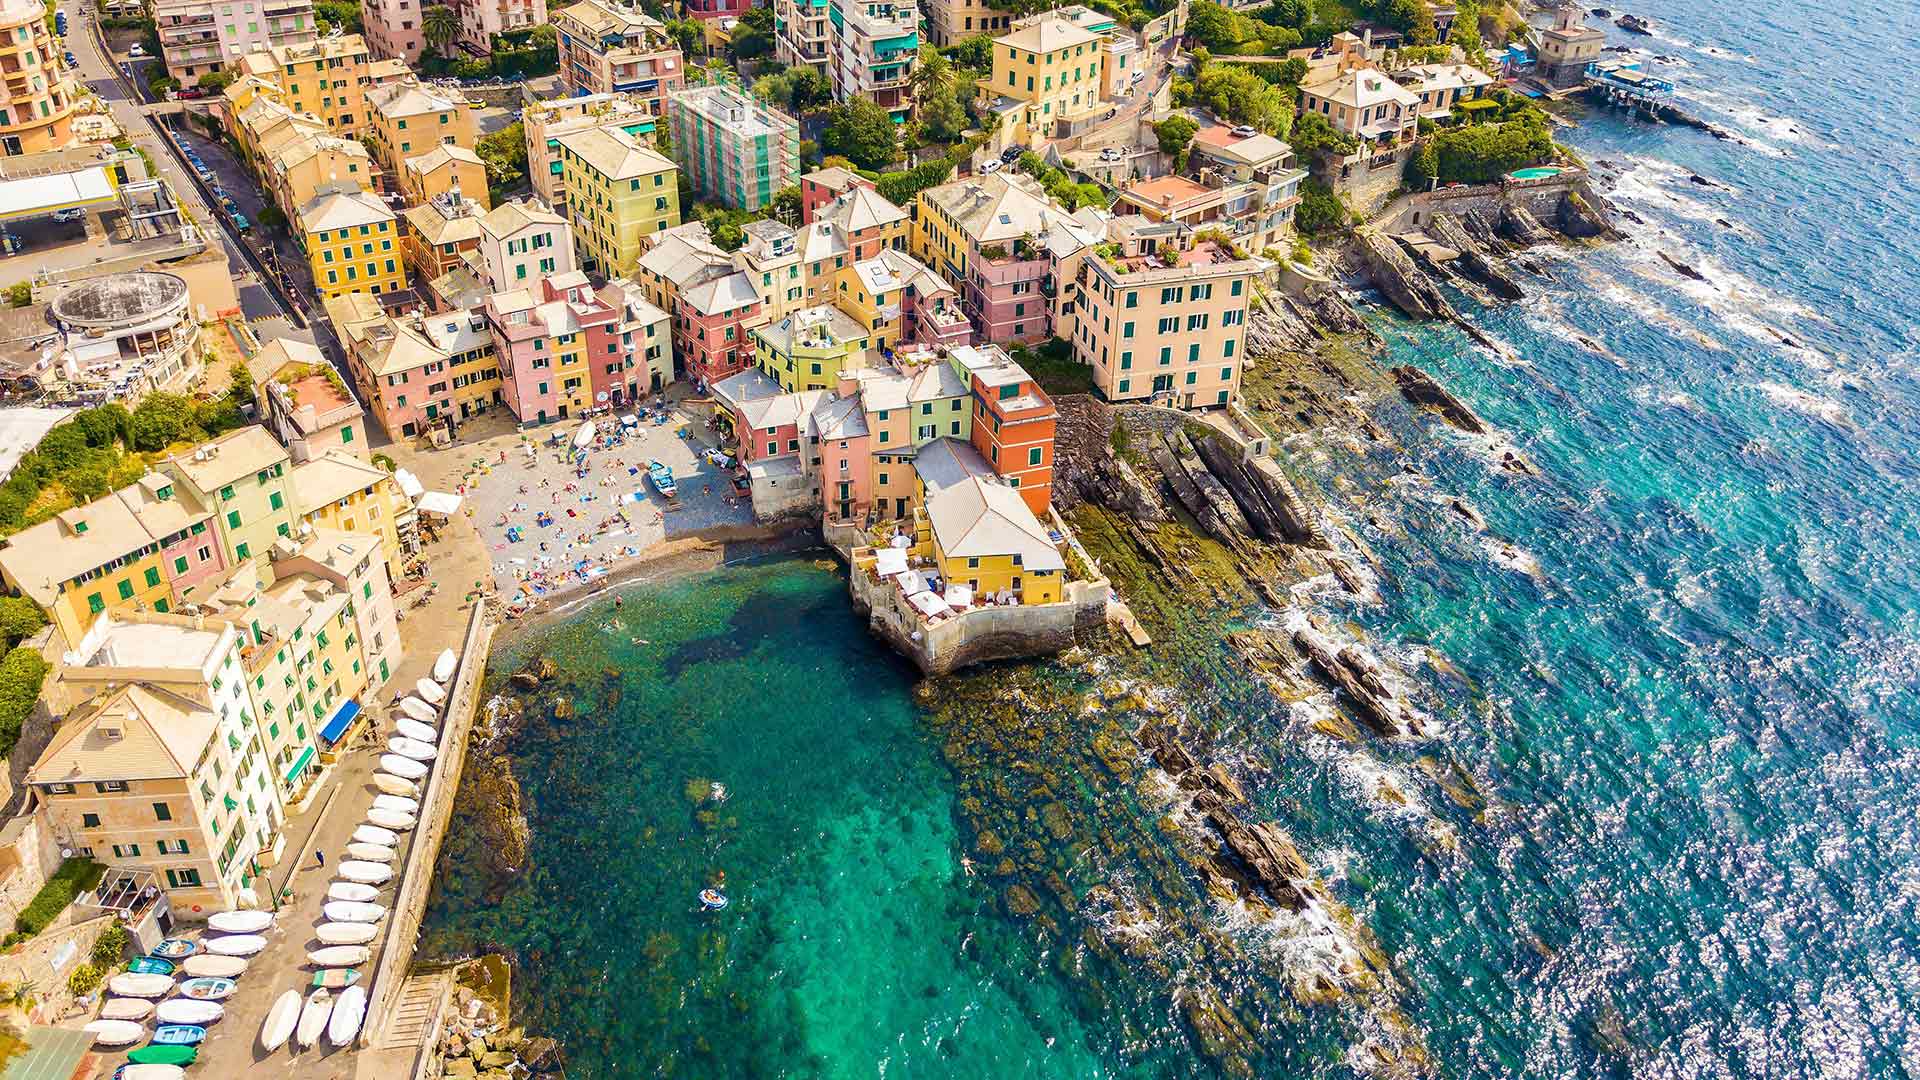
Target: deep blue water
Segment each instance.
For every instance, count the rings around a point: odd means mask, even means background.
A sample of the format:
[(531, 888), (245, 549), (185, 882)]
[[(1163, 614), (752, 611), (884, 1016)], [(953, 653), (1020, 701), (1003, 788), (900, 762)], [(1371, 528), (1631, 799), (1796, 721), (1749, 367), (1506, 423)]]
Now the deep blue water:
[[(1468, 313), (1513, 350), (1502, 360), (1451, 332), (1377, 316), (1398, 360), (1421, 362), (1518, 444), (1541, 472), (1525, 479), (1494, 468), (1485, 446), (1389, 400), (1378, 416), (1398, 449), (1365, 449), (1341, 432), (1293, 440), (1286, 449), (1380, 562), (1381, 604), (1354, 607), (1330, 583), (1289, 610), (1205, 614), (1164, 638), (1152, 666), (1004, 668), (954, 683), (955, 694), (987, 695), (1002, 677), (1035, 691), (1016, 722), (1057, 728), (1017, 753), (955, 749), (957, 737), (849, 612), (834, 574), (792, 562), (636, 592), (617, 616), (604, 606), (519, 646), (566, 663), (582, 715), (513, 746), (536, 839), (528, 873), (497, 900), (477, 895), (457, 832), (430, 927), (430, 952), (503, 944), (521, 957), (524, 1020), (565, 1040), (577, 1076), (1214, 1076), (1171, 1003), (1181, 987), (1211, 981), (1261, 1002), (1259, 1075), (1350, 1077), (1380, 1017), (1344, 1007), (1288, 1012), (1262, 997), (1310, 950), (1150, 875), (1159, 844), (1151, 793), (1105, 783), (1078, 733), (1099, 727), (1100, 714), (1059, 704), (1123, 674), (1216, 733), (1210, 752), (1242, 770), (1264, 815), (1281, 822), (1393, 957), (1401, 1008), (1439, 1075), (1458, 1077), (1901, 1077), (1920, 1071), (1920, 969), (1912, 937), (1920, 885), (1920, 601), (1915, 283), (1920, 11), (1911, 1), (1877, 10), (1636, 2), (1660, 35), (1622, 41), (1672, 56), (1687, 103), (1748, 143), (1595, 115), (1565, 137), (1648, 223), (1619, 246), (1550, 256), (1527, 301)], [(1358, 623), (1411, 673), (1439, 734), (1413, 743), (1343, 742), (1313, 732), (1324, 697), (1285, 705), (1242, 676), (1218, 629), (1313, 611)], [(1001, 880), (962, 871), (979, 820), (998, 821), (1011, 850), (1045, 831), (1019, 822), (1034, 765), (1081, 831), (1049, 857), (1079, 901), (1055, 936), (1008, 915)], [(1112, 922), (1097, 887), (1160, 903), (1164, 922), (1135, 960), (1105, 969), (1075, 942)], [(689, 898), (722, 868), (735, 904), (719, 918), (698, 913)], [(1225, 936), (1239, 952), (1183, 942), (1176, 909)], [(704, 819), (698, 789), (710, 778), (729, 785), (730, 800)], [(1483, 535), (1445, 507), (1457, 495), (1486, 516)], [(1684, 281), (1658, 251), (1698, 266), (1709, 283)]]

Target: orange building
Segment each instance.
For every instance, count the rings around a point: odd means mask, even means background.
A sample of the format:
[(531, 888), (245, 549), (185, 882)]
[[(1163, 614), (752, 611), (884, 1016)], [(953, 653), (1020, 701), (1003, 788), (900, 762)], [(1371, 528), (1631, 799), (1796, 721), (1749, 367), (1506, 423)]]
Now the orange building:
[(996, 345), (958, 347), (951, 350), (950, 357), (967, 372), (974, 404), (970, 442), (1010, 486), (1017, 489), (1030, 510), (1038, 517), (1045, 517), (1051, 496), (1057, 411), (1052, 401), (1033, 377)]

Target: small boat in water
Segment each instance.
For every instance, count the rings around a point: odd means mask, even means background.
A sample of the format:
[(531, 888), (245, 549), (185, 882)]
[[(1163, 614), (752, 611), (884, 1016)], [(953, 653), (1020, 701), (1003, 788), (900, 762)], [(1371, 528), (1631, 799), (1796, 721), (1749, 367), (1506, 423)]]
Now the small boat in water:
[(722, 910), (728, 906), (729, 900), (723, 893), (716, 889), (709, 888), (701, 891), (699, 897), (702, 907), (706, 910), (713, 911)]
[(192, 978), (237, 978), (244, 974), (248, 966), (248, 961), (243, 958), (202, 954), (188, 958), (182, 966), (183, 973)]
[(396, 754), (385, 754), (379, 758), (379, 768), (400, 777), (411, 780), (418, 780), (427, 776), (431, 768), (424, 763)]
[(404, 831), (412, 829), (417, 821), (414, 815), (393, 810), (375, 808), (367, 813), (367, 821), (377, 826), (397, 831)]
[(164, 1024), (203, 1026), (217, 1022), (224, 1016), (224, 1006), (217, 1002), (184, 998), (175, 998), (160, 1003), (154, 1012), (156, 1022)]
[(419, 697), (429, 704), (437, 707), (443, 705), (446, 700), (446, 691), (436, 683), (427, 679), (416, 680), (415, 691)]
[(211, 939), (206, 945), (208, 952), (221, 956), (244, 957), (253, 956), (264, 950), (267, 943), (264, 937), (252, 934), (236, 934)]
[(112, 994), (125, 997), (154, 998), (164, 997), (173, 990), (175, 983), (170, 975), (123, 973), (108, 980), (108, 989)]
[(311, 951), (307, 955), (308, 962), (315, 966), (325, 968), (351, 968), (367, 962), (371, 951), (363, 946), (332, 946)]
[(128, 1054), (128, 1061), (135, 1064), (150, 1064), (184, 1066), (192, 1064), (197, 1059), (197, 1048), (193, 1046), (171, 1045), (148, 1045), (132, 1051)]
[(315, 933), (316, 938), (326, 945), (363, 945), (373, 940), (378, 934), (378, 927), (367, 923), (353, 922), (328, 922), (317, 926)]
[(114, 998), (107, 1001), (102, 1008), (100, 1019), (107, 1020), (115, 1020), (138, 1021), (146, 1019), (154, 1010), (154, 1001), (137, 998)]
[(194, 942), (186, 939), (176, 938), (171, 938), (162, 941), (151, 951), (151, 955), (171, 960), (179, 960), (194, 955), (198, 950), (198, 945)]
[(302, 1000), (297, 990), (287, 990), (277, 999), (267, 1015), (261, 1031), (260, 1039), (262, 1047), (269, 1052), (275, 1051), (291, 1037), (301, 1012)]
[(323, 914), (329, 921), (337, 922), (377, 923), (386, 913), (386, 908), (380, 905), (370, 903), (347, 901), (328, 901), (323, 907)]
[(395, 848), (385, 845), (354, 842), (347, 845), (347, 854), (354, 860), (383, 863), (392, 863), (396, 857)]
[(339, 864), (338, 871), (342, 877), (351, 882), (376, 885), (381, 884), (392, 878), (393, 874), (392, 868), (386, 864), (365, 862), (356, 860), (347, 860)]
[(365, 1017), (367, 1005), (367, 994), (364, 988), (356, 985), (348, 987), (339, 995), (327, 1031), (329, 1041), (336, 1047), (346, 1048), (358, 1032)]
[(376, 788), (385, 795), (410, 799), (418, 794), (419, 788), (415, 782), (387, 772), (376, 772), (373, 776), (373, 782)]
[(258, 934), (273, 924), (273, 916), (271, 912), (259, 910), (234, 910), (216, 913), (209, 917), (207, 924), (210, 929), (223, 933), (248, 934)]
[(437, 730), (429, 724), (405, 718), (401, 718), (396, 722), (395, 729), (399, 735), (431, 745), (437, 744), (438, 734)]
[(396, 845), (398, 837), (396, 833), (377, 826), (363, 824), (357, 827), (352, 835), (352, 842), (377, 844), (391, 847)]
[(416, 798), (394, 795), (381, 795), (374, 798), (372, 805), (372, 809), (411, 815), (418, 813), (419, 803)]
[(158, 1045), (181, 1045), (190, 1046), (202, 1042), (206, 1036), (206, 1029), (200, 1026), (175, 1024), (159, 1027), (153, 1034), (151, 1042)]
[(310, 986), (332, 989), (342, 989), (352, 985), (360, 978), (361, 972), (355, 968), (330, 968), (314, 973)]
[(436, 659), (432, 672), (432, 677), (437, 683), (445, 684), (454, 674), (457, 664), (457, 656), (451, 648), (442, 651)]
[(422, 762), (430, 762), (438, 755), (435, 744), (411, 738), (404, 735), (395, 735), (389, 739), (389, 749), (396, 755)]
[(326, 988), (319, 988), (314, 990), (307, 998), (296, 1029), (295, 1040), (300, 1048), (310, 1048), (316, 1044), (325, 1028), (332, 1009), (331, 994)]
[(90, 1022), (81, 1029), (92, 1036), (95, 1043), (102, 1046), (124, 1046), (138, 1042), (146, 1036), (146, 1030), (143, 1024), (131, 1020), (101, 1019)]
[(415, 696), (408, 696), (401, 699), (398, 709), (405, 717), (420, 723), (431, 724), (439, 719), (438, 709)]
[(375, 886), (353, 882), (334, 882), (329, 886), (326, 896), (331, 901), (341, 901), (365, 903), (377, 900), (380, 891)]
[(132, 961), (127, 965), (127, 970), (140, 974), (172, 975), (176, 969), (174, 963), (168, 960), (153, 956), (145, 956)]
[(181, 985), (180, 990), (186, 997), (197, 1000), (220, 1001), (230, 996), (238, 984), (233, 978), (195, 978), (187, 981)]

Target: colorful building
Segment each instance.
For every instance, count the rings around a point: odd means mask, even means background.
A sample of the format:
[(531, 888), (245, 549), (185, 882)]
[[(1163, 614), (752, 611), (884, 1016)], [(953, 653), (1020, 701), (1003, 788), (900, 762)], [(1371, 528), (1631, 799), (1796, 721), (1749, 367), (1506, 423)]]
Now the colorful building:
[(535, 203), (524, 200), (502, 204), (482, 216), (477, 250), (480, 282), (488, 293), (528, 287), (540, 277), (566, 273), (579, 269), (574, 234), (562, 217)]
[[(314, 126), (286, 124), (283, 129), (292, 137), (278, 138), (270, 131), (265, 133), (260, 174), (262, 185), (289, 221), (297, 220), (300, 210), (316, 199), (327, 188), (355, 187), (373, 194), (379, 191), (380, 169), (360, 140), (313, 132), (319, 121), (309, 118)], [(271, 110), (259, 110), (252, 115), (258, 116)]]
[(341, 339), (356, 386), (389, 438), (412, 438), (443, 430), (450, 438), (461, 421), (484, 414), (503, 403), (500, 372), (483, 312), (460, 310), (396, 318), (382, 313), (377, 302), (364, 295), (347, 295), (326, 302), (327, 313)]
[(889, 248), (842, 270), (836, 287), (836, 303), (875, 335), (877, 348), (889, 352), (908, 342), (947, 347), (968, 344), (973, 332), (954, 287), (907, 253)]
[(389, 578), (397, 578), (404, 572), (409, 554), (417, 545), (417, 516), (410, 499), (403, 492), (393, 474), (362, 459), (336, 449), (293, 468), (292, 479), (304, 536), (321, 530), (375, 536)]
[(487, 300), (484, 311), (502, 377), (504, 403), (522, 423), (540, 423), (583, 415), (609, 399), (596, 400), (594, 365), (599, 364), (604, 375), (607, 362), (624, 363), (617, 331), (621, 313), (598, 297), (584, 273), (577, 271), (541, 280), (536, 291), (523, 289), (495, 294)]
[(675, 352), (684, 376), (704, 388), (747, 367), (753, 360), (753, 348), (748, 334), (764, 321), (762, 302), (753, 280), (745, 272), (733, 271), (684, 289), (674, 301)]
[(615, 319), (607, 328), (608, 337), (600, 351), (589, 358), (596, 402), (616, 407), (635, 402), (647, 394), (659, 392), (675, 379), (670, 314), (650, 302), (641, 288), (630, 280), (616, 279), (597, 290), (600, 302), (615, 311)]
[(323, 120), (332, 134), (355, 138), (367, 132), (370, 124), (366, 94), (381, 83), (364, 38), (357, 33), (300, 43), (289, 43), (247, 53), (239, 58), (234, 69), (238, 75), (249, 75), (278, 88), (278, 100), (293, 112), (313, 114)]
[(661, 120), (654, 110), (659, 99), (617, 92), (536, 101), (524, 107), (521, 119), (526, 138), (528, 158), (527, 174), (536, 198), (565, 218), (567, 212), (563, 168), (558, 156), (560, 136), (588, 128), (613, 126), (641, 138), (652, 136)]
[(996, 174), (939, 186), (921, 192), (914, 235), (915, 254), (960, 289), (961, 306), (980, 340), (1000, 343), (1040, 341), (1064, 331), (1060, 318), (1071, 305), (1060, 299), (1072, 286), (1060, 276), (1061, 267), (1105, 234), (1105, 215), (1091, 207), (1072, 215), (1050, 202), (1029, 177)]
[(825, 77), (829, 77), (831, 39), (829, 18), (830, 0), (775, 0), (773, 6), (776, 16), (775, 60), (789, 67), (806, 67)]
[(341, 451), (364, 458), (368, 454), (363, 411), (319, 348), (295, 338), (276, 338), (266, 343), (248, 363), (255, 376), (261, 423), (286, 447), (296, 467), (329, 452)]
[(185, 85), (193, 85), (201, 75), (222, 70), (230, 61), (253, 51), (313, 42), (318, 36), (313, 0), (282, 0), (257, 6), (231, 0), (155, 0), (152, 14), (168, 76)]
[(752, 331), (755, 364), (787, 392), (828, 389), (837, 386), (841, 377), (867, 365), (867, 353), (876, 346), (873, 332), (831, 304), (802, 309)]
[[(412, 76), (372, 90), (365, 95), (369, 114), (368, 138), (386, 170), (400, 177), (408, 160), (442, 147), (459, 147), (472, 150), (478, 137), (471, 103), (457, 93), (424, 86)], [(484, 192), (484, 172), (479, 190)]]
[(507, 34), (522, 39), (537, 27), (549, 23), (548, 8), (545, 0), (451, 0), (451, 5), (459, 18), (460, 30), (456, 45), (472, 55), (487, 56), (493, 52), (496, 38)]
[(73, 144), (72, 115), (76, 91), (72, 81), (62, 73), (47, 8), (30, 0), (6, 0), (0, 7), (0, 156), (12, 157), (61, 149)]
[(631, 94), (646, 102), (650, 113), (657, 117), (665, 116), (665, 96), (685, 85), (684, 60), (661, 22), (638, 9), (608, 0), (583, 0), (554, 13), (552, 23), (557, 31), (559, 72), (568, 95)]
[(926, 9), (927, 36), (933, 45), (944, 48), (983, 34), (1000, 34), (1011, 28), (1012, 16), (1007, 10), (993, 8), (984, 0), (929, 0)]
[(985, 97), (1015, 104), (1012, 108), (996, 104), (1003, 126), (1012, 125), (999, 136), (1006, 143), (1032, 147), (1056, 136), (1063, 123), (1069, 125), (1102, 107), (1103, 38), (1059, 12), (1046, 12), (1018, 21), (1012, 31), (994, 40), (993, 68), (989, 83), (980, 90)]
[(361, 8), (363, 31), (372, 56), (397, 60), (413, 67), (424, 57), (426, 48), (423, 20), (423, 6), (412, 0), (363, 0)]
[(466, 264), (466, 255), (478, 252), (485, 206), (451, 190), (406, 209), (400, 215), (404, 226), (401, 245), (405, 264), (422, 279), (432, 281)]
[(925, 492), (923, 507), (916, 511), (916, 534), (947, 581), (966, 584), (975, 597), (1000, 599), (1022, 605), (1056, 603), (1064, 598), (1066, 564), (1048, 531), (1014, 488), (976, 475), (968, 475), (947, 487)]
[(288, 475), (291, 457), (264, 427), (248, 426), (208, 440), (184, 455), (171, 455), (158, 466), (194, 503), (212, 509), (214, 527), (229, 566), (269, 552), (276, 540), (292, 537), (299, 521)]
[(373, 296), (400, 291), (406, 287), (406, 271), (398, 245), (399, 233), (396, 216), (379, 197), (355, 187), (336, 185), (325, 188), (299, 211), (296, 233), (307, 256), (313, 282), (322, 299), (363, 292)]
[(681, 223), (676, 165), (620, 128), (593, 128), (560, 136), (559, 155), (571, 221), (583, 264), (610, 277), (632, 273), (651, 237)]
[(674, 158), (693, 187), (705, 200), (738, 209), (757, 210), (771, 203), (775, 194), (794, 183), (799, 157), (799, 126), (793, 118), (756, 102), (727, 84), (688, 88), (668, 96)]
[(776, 220), (764, 219), (748, 223), (743, 230), (745, 238), (741, 248), (733, 255), (732, 264), (753, 278), (761, 295), (764, 315), (770, 321), (775, 321), (806, 305), (797, 232), (791, 227)]
[(984, 348), (956, 348), (950, 353), (955, 368), (964, 370), (972, 400), (971, 443), (1009, 487), (1014, 488), (1034, 515), (1046, 514), (1051, 497), (1057, 412), (1053, 403), (1035, 379), (1002, 350), (991, 345)]
[(909, 118), (913, 103), (911, 79), (919, 58), (919, 10), (914, 3), (897, 0), (830, 0), (828, 15), (831, 26), (828, 73), (837, 101), (846, 102), (862, 98), (875, 102), (890, 113), (897, 124)]
[(857, 186), (873, 190), (876, 185), (848, 169), (838, 166), (829, 166), (803, 175), (800, 180), (803, 224), (811, 224), (821, 208), (833, 202), (850, 189)]
[(402, 196), (415, 207), (445, 196), (457, 196), (464, 202), (475, 202), (481, 210), (487, 209), (490, 198), (485, 165), (476, 152), (463, 146), (445, 145), (406, 160), (398, 178)]

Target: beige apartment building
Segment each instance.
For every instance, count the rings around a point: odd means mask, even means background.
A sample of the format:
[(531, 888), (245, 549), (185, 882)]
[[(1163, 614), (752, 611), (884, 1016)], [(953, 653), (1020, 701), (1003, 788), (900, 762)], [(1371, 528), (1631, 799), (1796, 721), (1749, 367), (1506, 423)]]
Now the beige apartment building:
[(528, 159), (527, 174), (536, 196), (563, 217), (567, 215), (566, 196), (559, 153), (561, 135), (597, 127), (616, 127), (636, 136), (651, 136), (663, 119), (654, 112), (653, 99), (625, 93), (613, 92), (540, 101), (526, 106), (521, 117), (527, 144)]
[(1111, 224), (1110, 241), (1087, 256), (1081, 269), (1081, 311), (1071, 340), (1078, 360), (1092, 368), (1096, 392), (1108, 401), (1149, 401), (1182, 408), (1224, 406), (1237, 400), (1245, 357), (1245, 325), (1254, 281), (1270, 264), (1244, 255), (1216, 239), (1198, 239), (1183, 226), (1147, 223), (1138, 218), (1118, 218)]
[(457, 146), (472, 150), (478, 135), (471, 104), (463, 95), (421, 85), (417, 79), (410, 77), (372, 90), (367, 95), (370, 128), (368, 135), (383, 168), (397, 177), (403, 173), (406, 162), (443, 146)]
[(201, 75), (221, 70), (230, 62), (253, 51), (313, 42), (318, 36), (313, 0), (154, 0), (153, 16), (169, 75), (185, 85), (193, 85)]
[(1030, 146), (1054, 137), (1060, 123), (1076, 121), (1100, 106), (1104, 55), (1103, 38), (1058, 12), (1047, 12), (1021, 20), (1012, 32), (995, 39), (993, 69), (989, 83), (979, 90), (1010, 129), (1002, 133), (1006, 143)]
[(951, 46), (981, 34), (1002, 34), (1012, 27), (1012, 17), (1007, 11), (994, 8), (984, 0), (929, 0), (926, 5), (927, 27), (932, 43), (939, 47)]
[(74, 84), (61, 73), (46, 8), (31, 0), (0, 0), (0, 156), (12, 157), (61, 149), (73, 144), (72, 111), (76, 99)]

